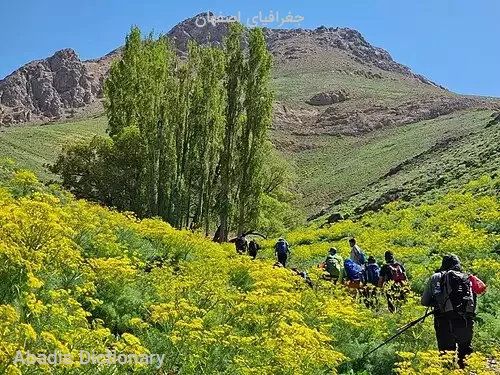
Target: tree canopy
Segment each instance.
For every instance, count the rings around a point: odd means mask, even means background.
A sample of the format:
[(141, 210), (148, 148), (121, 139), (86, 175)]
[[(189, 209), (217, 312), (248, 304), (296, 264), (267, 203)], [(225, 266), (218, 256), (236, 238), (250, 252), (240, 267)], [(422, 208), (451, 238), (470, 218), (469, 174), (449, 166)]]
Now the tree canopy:
[[(223, 48), (202, 47), (193, 42), (189, 42), (187, 59), (177, 57), (169, 39), (161, 34), (157, 39), (151, 34), (143, 38), (138, 27), (133, 27), (127, 36), (121, 59), (113, 63), (104, 86), (105, 98), (105, 111), (108, 118), (108, 137), (96, 137), (89, 142), (66, 145), (51, 170), (61, 176), (64, 185), (79, 196), (95, 200), (122, 210), (134, 211), (139, 217), (159, 216), (177, 228), (201, 229), (207, 234), (215, 232), (214, 240), (226, 241), (231, 230), (240, 233), (250, 228), (257, 229), (262, 221), (262, 206), (269, 206), (269, 185), (277, 182), (265, 182), (270, 169), (265, 166), (269, 151), (266, 145), (267, 129), (272, 121), (273, 92), (269, 87), (272, 60), (261, 29), (245, 30), (241, 24), (231, 24)], [(242, 43), (245, 32), (248, 38), (248, 48), (244, 50)]]

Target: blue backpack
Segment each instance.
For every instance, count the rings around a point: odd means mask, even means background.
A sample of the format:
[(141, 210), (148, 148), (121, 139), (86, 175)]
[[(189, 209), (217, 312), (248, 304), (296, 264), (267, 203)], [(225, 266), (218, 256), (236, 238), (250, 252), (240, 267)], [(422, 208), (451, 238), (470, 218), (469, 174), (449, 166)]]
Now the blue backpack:
[(357, 281), (361, 280), (361, 276), (362, 270), (361, 266), (360, 266), (351, 260), (351, 259), (348, 258), (344, 260), (344, 267), (346, 278), (350, 280), (351, 281)]
[(379, 280), (380, 274), (380, 270), (379, 266), (375, 263), (371, 263), (366, 265), (364, 279), (365, 277), (365, 281), (374, 285), (377, 285)]
[(366, 256), (362, 250), (360, 249), (359, 248), (360, 256), (360, 260), (361, 264), (365, 264), (367, 261)]
[(284, 241), (278, 241), (276, 245), (276, 249), (278, 253), (279, 254), (283, 254), (287, 253), (288, 247), (287, 248), (287, 243)]

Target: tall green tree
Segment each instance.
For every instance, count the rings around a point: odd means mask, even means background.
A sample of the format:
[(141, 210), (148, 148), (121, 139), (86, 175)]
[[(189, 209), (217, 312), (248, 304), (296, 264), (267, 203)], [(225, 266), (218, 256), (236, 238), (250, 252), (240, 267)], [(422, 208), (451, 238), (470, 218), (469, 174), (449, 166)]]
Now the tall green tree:
[(237, 23), (232, 23), (225, 41), (226, 67), (226, 88), (227, 102), (225, 118), (226, 122), (224, 136), (224, 144), (220, 162), (221, 177), (219, 198), (218, 203), (220, 224), (217, 232), (214, 238), (220, 242), (227, 241), (231, 224), (230, 220), (236, 198), (235, 189), (231, 189), (235, 186), (236, 178), (234, 157), (235, 153), (237, 135), (242, 132), (244, 108), (243, 106), (245, 81), (245, 70), (244, 57), (242, 44), (243, 30), (243, 26)]
[(231, 24), (223, 49), (202, 46), (189, 42), (187, 59), (178, 59), (165, 35), (154, 38), (151, 33), (143, 39), (138, 28), (134, 26), (127, 36), (121, 59), (113, 63), (104, 86), (106, 114), (108, 118), (108, 138), (96, 137), (89, 143), (66, 146), (52, 170), (63, 177), (63, 184), (82, 196), (137, 213), (140, 217), (159, 216), (178, 228), (203, 229), (207, 235), (215, 228), (219, 228), (215, 237), (219, 241), (226, 241), (230, 232), (244, 230), (257, 224), (265, 184), (263, 174), (266, 129), (270, 125), (273, 95), (269, 88), (271, 61), (261, 29), (248, 32), (248, 51), (246, 59), (242, 43), (245, 31), (241, 24)]
[(221, 153), (224, 127), (225, 96), (224, 85), (224, 66), (225, 62), (223, 50), (211, 48), (203, 48), (200, 52), (200, 57), (199, 77), (193, 90), (193, 103), (191, 121), (190, 125), (193, 131), (191, 171), (190, 178), (190, 188), (194, 193), (190, 204), (194, 205), (192, 221), (188, 225), (192, 228), (204, 228), (206, 234), (209, 234), (215, 200), (215, 192), (218, 181), (218, 165)]
[(144, 215), (154, 216), (159, 214), (159, 172), (165, 136), (169, 131), (164, 128), (168, 127), (165, 102), (166, 93), (172, 86), (172, 68), (175, 56), (166, 37), (160, 36), (156, 41), (151, 33), (143, 41), (140, 30), (134, 26), (127, 38), (122, 53), (122, 58), (111, 66), (109, 77), (105, 82), (104, 88), (105, 98), (105, 109), (108, 120), (108, 133), (111, 137), (115, 137), (125, 128), (129, 126), (138, 126), (143, 143), (145, 156), (144, 173), (140, 182), (145, 190), (147, 202), (141, 206), (145, 207)]
[(259, 213), (259, 209), (263, 187), (263, 178), (264, 148), (266, 139), (267, 129), (272, 123), (272, 114), (273, 94), (269, 87), (269, 83), (272, 64), (272, 58), (268, 50), (262, 29), (251, 29), (249, 33), (248, 59), (245, 68), (245, 76), (246, 82), (244, 94), (245, 123), (242, 130), (239, 141), (238, 156), (239, 181), (238, 192), (238, 233), (251, 226), (255, 226)]

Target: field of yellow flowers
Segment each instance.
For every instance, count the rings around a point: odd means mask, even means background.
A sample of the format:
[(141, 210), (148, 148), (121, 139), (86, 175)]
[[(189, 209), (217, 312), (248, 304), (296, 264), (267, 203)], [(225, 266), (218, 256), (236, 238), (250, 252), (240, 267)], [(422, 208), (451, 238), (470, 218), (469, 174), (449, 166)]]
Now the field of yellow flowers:
[[(426, 204), (393, 203), (378, 213), (368, 214), (357, 222), (345, 221), (326, 228), (308, 228), (285, 235), (292, 249), (291, 265), (307, 271), (314, 284), (312, 288), (288, 269), (272, 268), (272, 240), (266, 241), (257, 261), (237, 254), (231, 244), (219, 245), (190, 232), (173, 230), (168, 224), (156, 219), (138, 220), (132, 215), (120, 213), (75, 198), (55, 186), (45, 187), (30, 172), (3, 165), (0, 173), (0, 374), (367, 374), (498, 374), (492, 362), (500, 356), (500, 179), (486, 176), (453, 193)], [(359, 360), (365, 353), (391, 335), (398, 328), (426, 312), (417, 301), (426, 279), (438, 265), (442, 254), (448, 252), (459, 254), (467, 270), (475, 273), (489, 285), (488, 292), (481, 298), (474, 344), (477, 351), (470, 359), (467, 372), (455, 369), (451, 357), (437, 357), (431, 318), (367, 358)], [(411, 278), (413, 293), (395, 314), (390, 314), (383, 302), (369, 310), (352, 291), (321, 280), (316, 264), (321, 262), (330, 246), (337, 246), (344, 256), (348, 255), (347, 236), (355, 236), (366, 253), (381, 259), (385, 250), (392, 250), (405, 265)], [(89, 363), (89, 357), (80, 358), (82, 353), (107, 353), (125, 358), (163, 358), (159, 361)], [(50, 353), (63, 359), (55, 364), (43, 363)], [(29, 353), (36, 359), (35, 364), (28, 364)]]

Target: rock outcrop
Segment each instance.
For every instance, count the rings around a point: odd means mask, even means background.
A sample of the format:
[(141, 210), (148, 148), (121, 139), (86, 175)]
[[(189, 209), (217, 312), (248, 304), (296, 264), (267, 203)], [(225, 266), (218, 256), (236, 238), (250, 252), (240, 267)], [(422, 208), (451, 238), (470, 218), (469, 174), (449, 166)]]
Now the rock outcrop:
[(349, 95), (345, 90), (341, 89), (341, 90), (325, 92), (316, 94), (312, 98), (307, 101), (307, 103), (312, 105), (319, 106), (329, 105), (345, 101), (349, 99)]
[(317, 117), (314, 128), (310, 133), (325, 134), (333, 134), (356, 135), (374, 130), (382, 127), (394, 125), (403, 125), (425, 120), (433, 119), (457, 111), (470, 108), (492, 108), (495, 104), (482, 99), (454, 96), (447, 97), (431, 97), (415, 101), (404, 102), (395, 106), (377, 105), (362, 109), (339, 109), (334, 106), (328, 107), (322, 114)]
[(85, 107), (93, 102), (102, 95), (102, 85), (98, 78), (89, 72), (86, 66), (72, 49), (63, 49), (47, 59), (30, 62), (4, 79), (0, 81), (0, 106), (2, 110), (0, 114), (0, 124), (12, 124), (31, 121), (57, 119), (63, 117), (65, 109), (73, 109)]

